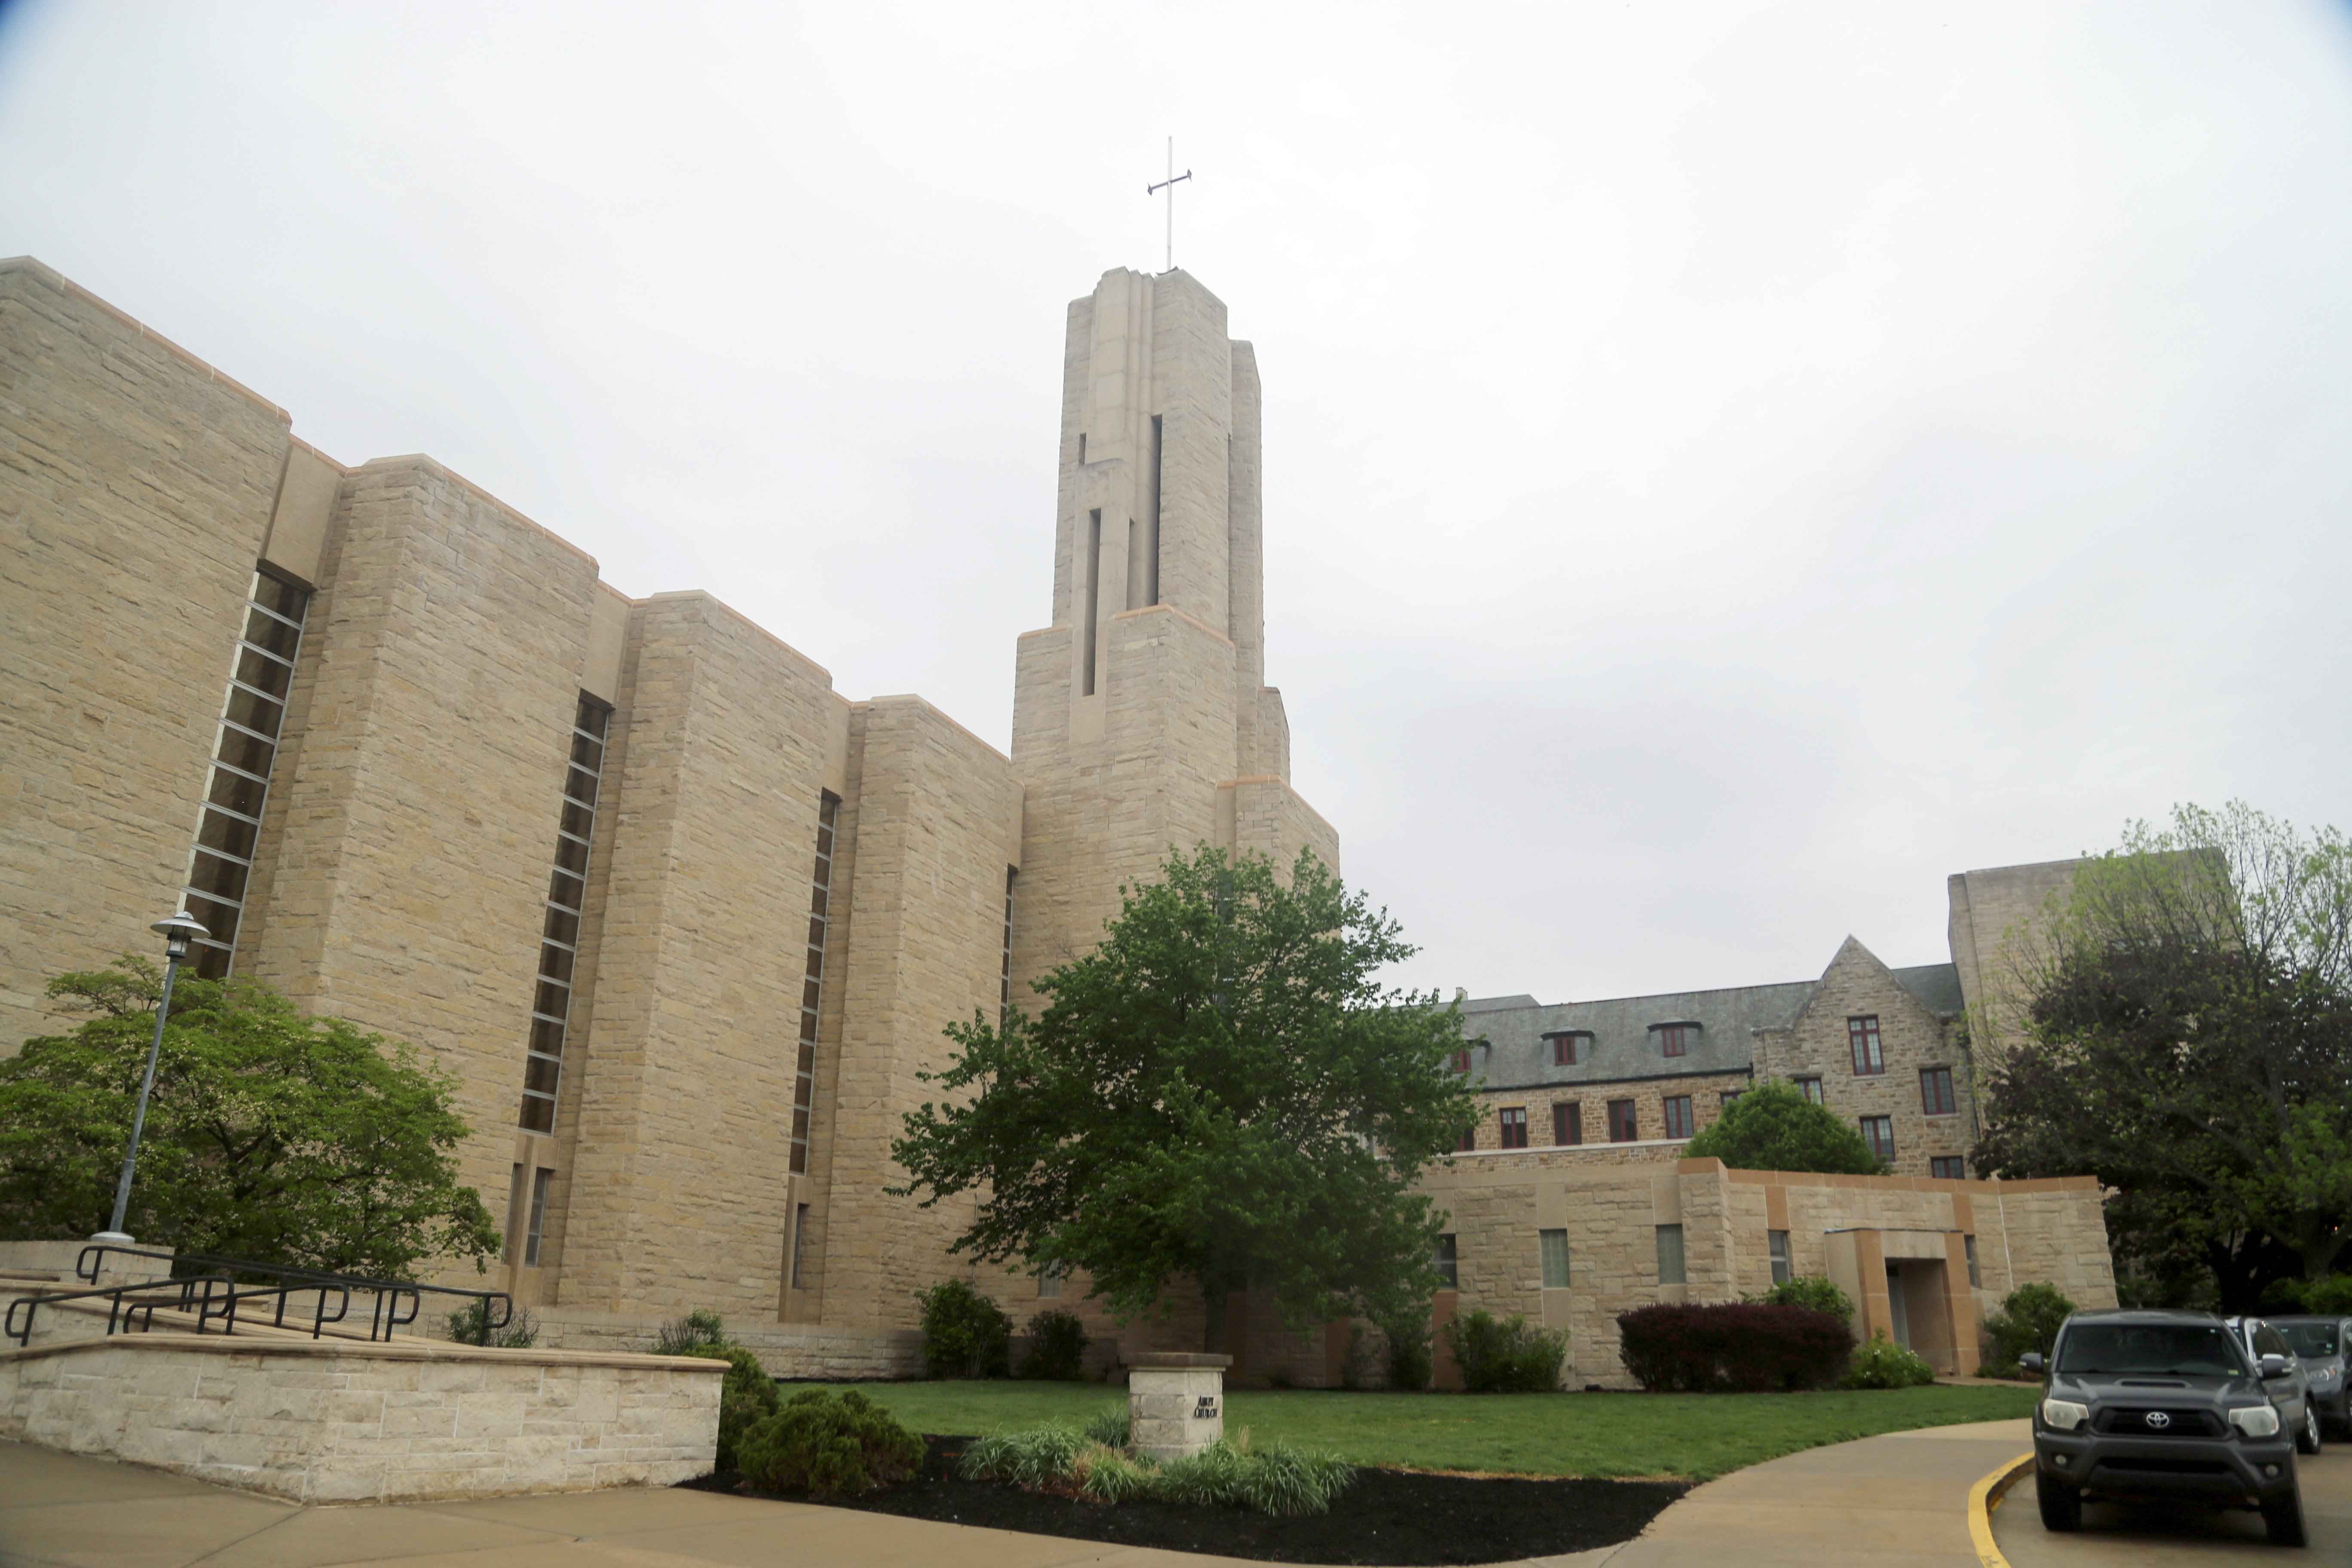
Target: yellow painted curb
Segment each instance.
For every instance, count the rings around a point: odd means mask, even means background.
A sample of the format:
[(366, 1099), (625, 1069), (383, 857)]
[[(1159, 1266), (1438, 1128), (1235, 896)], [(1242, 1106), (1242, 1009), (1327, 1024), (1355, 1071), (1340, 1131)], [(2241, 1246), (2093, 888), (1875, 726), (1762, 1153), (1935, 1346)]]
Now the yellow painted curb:
[(2008, 1462), (1975, 1483), (1969, 1499), (1969, 1529), (1982, 1568), (2011, 1568), (2011, 1564), (1995, 1543), (1990, 1521), (1990, 1510), (2011, 1485), (2027, 1474), (2034, 1465), (2034, 1455), (2030, 1452)]

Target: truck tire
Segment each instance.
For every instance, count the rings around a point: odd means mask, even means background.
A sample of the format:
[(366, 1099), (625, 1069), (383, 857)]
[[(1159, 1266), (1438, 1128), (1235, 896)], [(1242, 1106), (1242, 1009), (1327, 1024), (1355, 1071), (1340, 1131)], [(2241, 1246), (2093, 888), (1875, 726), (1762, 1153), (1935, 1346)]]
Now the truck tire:
[(2076, 1489), (2047, 1474), (2036, 1471), (2036, 1496), (2042, 1521), (2046, 1530), (2056, 1532), (2072, 1532), (2081, 1529), (2082, 1496)]
[(2262, 1501), (2261, 1510), (2271, 1543), (2283, 1546), (2305, 1547), (2308, 1540), (2298, 1483), (2286, 1492)]

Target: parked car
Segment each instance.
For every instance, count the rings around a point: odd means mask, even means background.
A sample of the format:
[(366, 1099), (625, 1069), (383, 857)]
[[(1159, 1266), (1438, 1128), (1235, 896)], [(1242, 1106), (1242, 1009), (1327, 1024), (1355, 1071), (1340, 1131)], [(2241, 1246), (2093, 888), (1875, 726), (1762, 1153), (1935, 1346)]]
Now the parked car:
[(2078, 1531), (2084, 1500), (2200, 1501), (2213, 1507), (2257, 1509), (2273, 1542), (2301, 1547), (2307, 1542), (2294, 1438), (2273, 1391), (2295, 1371), (2292, 1356), (2254, 1359), (2235, 1330), (2210, 1314), (2187, 1311), (2104, 1310), (2074, 1312), (2063, 1322), (2049, 1358), (2029, 1352), (2019, 1363), (2046, 1379), (2032, 1417), (2037, 1499), (2044, 1528), (2056, 1531)]
[(2317, 1406), (2322, 1426), (2333, 1423), (2340, 1433), (2352, 1439), (2352, 1403), (2347, 1403), (2347, 1346), (2352, 1343), (2352, 1320), (2336, 1316), (2296, 1315), (2271, 1317), (2265, 1321), (2284, 1338), (2303, 1364), (2309, 1381), (2312, 1402)]
[(2289, 1342), (2265, 1319), (2232, 1316), (2224, 1321), (2253, 1360), (2274, 1357), (2285, 1360), (2293, 1369), (2284, 1376), (2264, 1378), (2288, 1431), (2294, 1434), (2299, 1454), (2317, 1456), (2323, 1445), (2319, 1406), (2315, 1401), (2309, 1374)]

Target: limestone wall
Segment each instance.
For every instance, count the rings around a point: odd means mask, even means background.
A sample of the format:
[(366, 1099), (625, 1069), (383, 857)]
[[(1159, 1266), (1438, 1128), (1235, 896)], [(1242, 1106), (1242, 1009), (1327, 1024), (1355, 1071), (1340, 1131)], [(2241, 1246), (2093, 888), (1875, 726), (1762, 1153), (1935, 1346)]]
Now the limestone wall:
[(713, 1461), (722, 1363), (661, 1357), (436, 1346), (274, 1342), (266, 1347), (220, 1337), (152, 1333), (0, 1352), (0, 1436), (78, 1453), (102, 1455), (304, 1502), (412, 1501), (669, 1484), (708, 1472)]
[(41, 995), (46, 981), (59, 971), (100, 968), (125, 951), (158, 952), (146, 925), (178, 907), (249, 582), (262, 551), (289, 447), (286, 414), (29, 258), (0, 261), (0, 745), (9, 781), (0, 798), (0, 1055), (13, 1055), (26, 1037), (61, 1027)]
[(575, 1110), (564, 1140), (569, 1178), (550, 1266), (560, 1270), (556, 1302), (600, 1310), (677, 1311), (708, 1307), (734, 1317), (775, 1318), (791, 1215), (787, 1182), (805, 936), (828, 738), (840, 705), (825, 671), (706, 594), (656, 595), (634, 616), (614, 730), (624, 737), (621, 765), (604, 779), (611, 862), (596, 937), (593, 999), (566, 1051)]

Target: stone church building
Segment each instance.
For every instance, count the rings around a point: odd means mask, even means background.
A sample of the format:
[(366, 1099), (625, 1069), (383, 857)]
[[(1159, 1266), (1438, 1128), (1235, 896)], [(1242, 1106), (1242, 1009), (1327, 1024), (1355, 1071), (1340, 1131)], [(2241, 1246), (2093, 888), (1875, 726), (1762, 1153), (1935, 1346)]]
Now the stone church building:
[[(148, 948), (147, 922), (182, 904), (211, 931), (201, 972), (255, 975), (317, 1011), (415, 1045), (461, 1080), (462, 1168), (508, 1228), (499, 1276), (561, 1344), (640, 1346), (656, 1319), (709, 1307), (782, 1374), (877, 1376), (912, 1369), (916, 1290), (971, 1268), (945, 1252), (966, 1214), (893, 1197), (888, 1141), (946, 1056), (945, 1024), (1029, 997), (1028, 980), (1082, 952), (1172, 844), (1339, 860), (1336, 833), (1289, 785), (1288, 725), (1264, 664), (1258, 371), (1219, 300), (1187, 274), (1111, 271), (1067, 312), (1051, 623), (1019, 638), (1011, 756), (916, 696), (844, 697), (819, 664), (704, 591), (623, 595), (579, 548), (423, 455), (344, 464), (293, 437), (289, 414), (35, 260), (0, 260), (0, 744), (8, 780), (0, 861), (0, 1053), (65, 1024), (42, 999), (47, 978)], [(1822, 1045), (1832, 1013), (1783, 992), (1677, 1005), (1672, 1018), (1510, 1003), (1473, 1009), (1479, 1072), (1548, 1136), (1570, 1083), (1590, 1087), (1588, 1142), (1623, 1097), (1594, 1078), (1670, 1026), (1693, 1028), (1680, 1076), (1692, 1106)], [(1952, 988), (1849, 948), (1821, 984), (1874, 986), (1890, 1060), (1927, 1049)], [(1083, 1305), (1083, 1284), (980, 1271), (1018, 1321), (1044, 1302), (1082, 1309), (1107, 1348), (1197, 1345), (1196, 1316), (1117, 1330)], [(1537, 1238), (1482, 1188), (1494, 1229), (1460, 1237), (1465, 1281), (1488, 1268), (1497, 1305), (1535, 1278)], [(1337, 1378), (1344, 1334), (1286, 1335), (1237, 1303), (1243, 1369)], [(1663, 1083), (1633, 1092), (1636, 1137), (1579, 1171), (1633, 1171), (1671, 1098)], [(1962, 1148), (1895, 1112), (1902, 1168)], [(1549, 1041), (1582, 1037), (1592, 1053), (1544, 1076)], [(1597, 1310), (1661, 1285), (1629, 1273), (1591, 1301)], [(1528, 1284), (1549, 1319), (1575, 1289)]]

